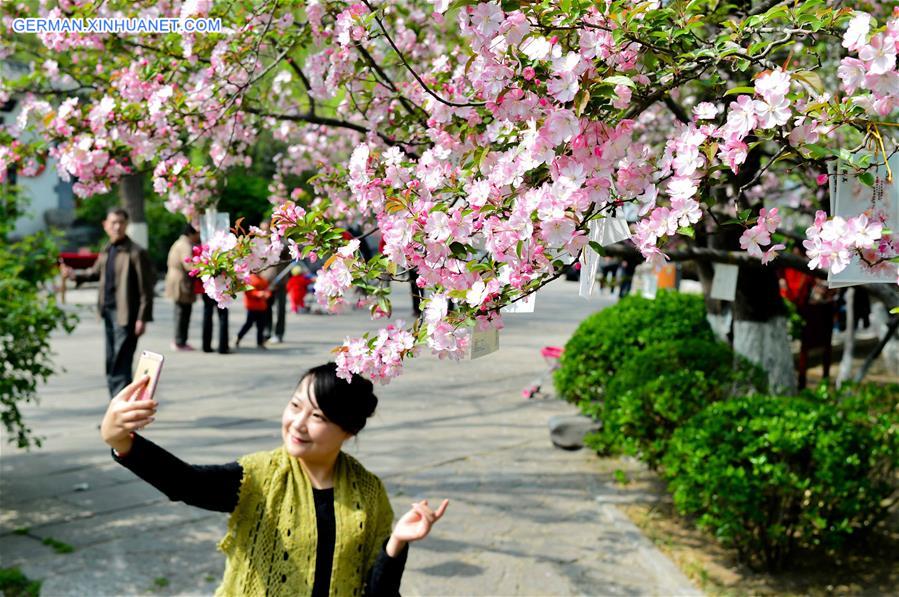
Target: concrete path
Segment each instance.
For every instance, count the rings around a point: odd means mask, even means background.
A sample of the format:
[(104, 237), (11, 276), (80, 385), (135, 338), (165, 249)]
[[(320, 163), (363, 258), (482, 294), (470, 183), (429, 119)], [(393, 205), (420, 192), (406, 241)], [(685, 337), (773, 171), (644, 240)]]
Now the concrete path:
[[(589, 451), (563, 452), (550, 446), (546, 424), (549, 416), (575, 412), (572, 406), (556, 400), (524, 400), (519, 392), (546, 368), (538, 350), (545, 345), (562, 345), (585, 315), (610, 303), (610, 298), (579, 299), (576, 284), (559, 280), (540, 293), (534, 315), (507, 315), (499, 352), (474, 361), (443, 362), (427, 355), (410, 361), (404, 376), (379, 390), (379, 409), (367, 428), (347, 448), (384, 479), (397, 513), (405, 512), (412, 500), (450, 498), (452, 506), (428, 539), (411, 548), (402, 589), (406, 595), (677, 595), (698, 594), (685, 577), (613, 505), (631, 498), (611, 482), (614, 463), (599, 460)], [(3, 443), (0, 464), (0, 567), (18, 565), (31, 578), (43, 580), (43, 595), (212, 594), (221, 577), (225, 561), (215, 547), (225, 529), (226, 516), (172, 502), (112, 461), (96, 430), (107, 403), (102, 366), (104, 348), (101, 327), (88, 309), (97, 290), (84, 289), (69, 293), (69, 303), (83, 317), (75, 333), (54, 339), (57, 362), (67, 369), (40, 390), (41, 406), (27, 409), (28, 423), (46, 437), (44, 448), (25, 453)], [(376, 328), (363, 311), (340, 316), (293, 315), (288, 322), (286, 343), (264, 351), (244, 347), (235, 355), (171, 352), (172, 305), (160, 298), (154, 322), (138, 348), (166, 353), (167, 359), (157, 396), (161, 404), (156, 422), (145, 435), (191, 463), (223, 463), (250, 452), (278, 446), (280, 414), (302, 370), (330, 359), (330, 349), (364, 327)], [(52, 539), (75, 547), (72, 553), (57, 554), (43, 540)], [(243, 323), (244, 311), (239, 306), (230, 313), (232, 334)], [(400, 284), (396, 312), (409, 312), (409, 303)], [(190, 342), (198, 346), (200, 318), (195, 311)]]

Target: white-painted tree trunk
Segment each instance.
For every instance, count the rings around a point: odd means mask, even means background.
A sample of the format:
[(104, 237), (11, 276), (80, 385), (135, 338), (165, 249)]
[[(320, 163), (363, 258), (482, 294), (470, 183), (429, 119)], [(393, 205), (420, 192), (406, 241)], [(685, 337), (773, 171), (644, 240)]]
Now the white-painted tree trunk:
[(844, 335), (843, 350), (842, 356), (838, 373), (835, 384), (838, 388), (846, 381), (851, 378), (852, 370), (852, 359), (853, 357), (856, 332), (855, 326), (854, 305), (855, 289), (851, 287), (847, 289), (845, 296), (846, 312), (846, 330)]
[(733, 320), (733, 347), (734, 351), (762, 367), (768, 373), (769, 392), (784, 394), (794, 394), (797, 390), (797, 383), (786, 319), (780, 315), (763, 322), (738, 320)]

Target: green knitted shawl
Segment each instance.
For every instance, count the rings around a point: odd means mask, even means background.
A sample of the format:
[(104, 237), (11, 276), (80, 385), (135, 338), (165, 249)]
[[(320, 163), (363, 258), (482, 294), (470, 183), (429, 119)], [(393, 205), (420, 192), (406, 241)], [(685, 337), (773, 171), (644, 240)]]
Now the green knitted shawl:
[[(227, 556), (224, 578), (216, 592), (217, 596), (306, 595), (311, 593), (314, 581), (317, 540), (317, 524), (311, 485), (297, 458), (290, 456), (283, 446), (272, 451), (250, 454), (239, 460), (243, 473), (238, 503), (229, 520), (228, 531), (218, 546)], [(340, 452), (334, 470), (334, 503), (336, 527), (335, 547), (330, 582), (330, 594), (349, 597), (362, 595), (365, 580), (391, 530), (393, 512), (382, 482), (352, 457)]]

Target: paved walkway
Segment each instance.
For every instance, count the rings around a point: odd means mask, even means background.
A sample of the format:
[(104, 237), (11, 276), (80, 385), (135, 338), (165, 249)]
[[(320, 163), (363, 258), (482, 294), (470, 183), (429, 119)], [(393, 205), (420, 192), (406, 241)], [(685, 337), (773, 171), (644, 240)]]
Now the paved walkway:
[[(559, 280), (540, 293), (534, 315), (507, 315), (499, 352), (474, 361), (443, 362), (427, 355), (410, 361), (405, 375), (379, 391), (379, 411), (349, 450), (384, 479), (397, 513), (404, 512), (413, 499), (450, 497), (452, 506), (427, 541), (412, 546), (402, 587), (406, 595), (677, 595), (697, 593), (687, 580), (613, 505), (634, 498), (611, 482), (615, 463), (602, 461), (586, 451), (564, 452), (550, 446), (546, 424), (551, 415), (574, 412), (571, 406), (557, 400), (525, 401), (519, 392), (545, 368), (539, 347), (563, 344), (583, 317), (609, 303), (609, 298), (579, 299), (576, 284)], [(43, 580), (43, 595), (212, 594), (222, 575), (224, 558), (215, 548), (225, 528), (227, 516), (173, 503), (111, 460), (96, 431), (107, 402), (102, 366), (104, 348), (100, 325), (86, 308), (97, 291), (84, 289), (69, 294), (69, 303), (83, 314), (75, 334), (54, 339), (57, 362), (67, 369), (40, 390), (41, 407), (27, 409), (28, 423), (46, 437), (44, 448), (25, 454), (3, 443), (0, 464), (0, 568), (18, 564), (29, 577)], [(280, 413), (302, 370), (329, 359), (329, 349), (364, 326), (375, 327), (362, 311), (342, 316), (291, 316), (285, 342), (265, 352), (246, 347), (236, 354), (174, 353), (168, 349), (172, 325), (171, 303), (159, 299), (155, 321), (138, 347), (168, 355), (157, 396), (161, 404), (156, 423), (145, 432), (148, 437), (192, 463), (223, 463), (249, 452), (278, 446)], [(48, 537), (75, 547), (72, 553), (58, 554), (41, 542)], [(232, 333), (244, 320), (239, 306), (231, 314)], [(195, 312), (190, 341), (198, 345), (199, 317)], [(399, 285), (397, 311), (410, 309)]]

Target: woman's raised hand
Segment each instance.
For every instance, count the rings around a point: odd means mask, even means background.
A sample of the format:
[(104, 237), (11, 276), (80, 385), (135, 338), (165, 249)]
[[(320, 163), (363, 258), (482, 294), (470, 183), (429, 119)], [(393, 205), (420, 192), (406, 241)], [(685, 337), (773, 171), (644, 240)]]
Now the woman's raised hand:
[(399, 519), (388, 542), (386, 551), (389, 556), (396, 557), (407, 543), (424, 539), (429, 533), (433, 524), (441, 519), (447, 508), (449, 501), (445, 498), (435, 512), (430, 508), (426, 499), (412, 504), (412, 508)]
[(158, 403), (152, 399), (140, 399), (151, 377), (145, 375), (122, 389), (111, 401), (102, 422), (100, 431), (103, 441), (112, 447), (119, 455), (123, 455), (130, 451), (133, 441), (131, 432), (141, 429), (153, 421)]

